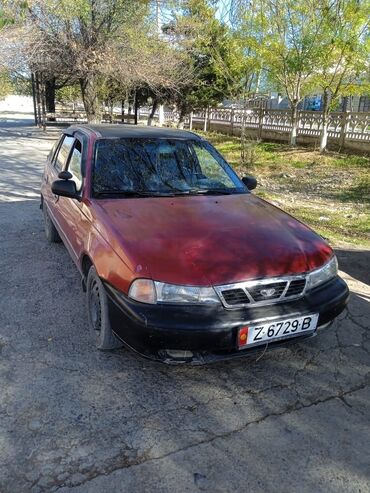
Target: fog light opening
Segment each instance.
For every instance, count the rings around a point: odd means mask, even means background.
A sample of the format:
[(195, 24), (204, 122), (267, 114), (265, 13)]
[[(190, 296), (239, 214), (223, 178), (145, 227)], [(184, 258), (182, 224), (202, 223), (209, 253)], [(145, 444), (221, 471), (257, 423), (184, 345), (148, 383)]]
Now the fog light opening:
[(187, 360), (192, 359), (194, 355), (192, 351), (186, 350), (182, 350), (166, 349), (165, 351), (167, 355), (168, 356), (173, 359), (180, 360)]

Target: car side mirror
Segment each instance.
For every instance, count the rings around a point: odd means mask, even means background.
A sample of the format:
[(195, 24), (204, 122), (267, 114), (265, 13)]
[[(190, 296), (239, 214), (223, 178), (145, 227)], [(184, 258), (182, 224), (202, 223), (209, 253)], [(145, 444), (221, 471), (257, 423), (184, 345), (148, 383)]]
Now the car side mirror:
[(242, 178), (243, 183), (246, 185), (249, 190), (254, 190), (257, 186), (257, 181), (255, 177), (251, 176), (247, 176)]
[(58, 177), (62, 180), (68, 180), (72, 179), (73, 175), (68, 171), (64, 170), (66, 171), (63, 171), (59, 172)]
[(51, 188), (53, 194), (70, 198), (75, 199), (79, 201), (81, 200), (81, 198), (77, 191), (75, 182), (64, 179), (60, 179), (62, 180), (57, 180), (52, 183)]

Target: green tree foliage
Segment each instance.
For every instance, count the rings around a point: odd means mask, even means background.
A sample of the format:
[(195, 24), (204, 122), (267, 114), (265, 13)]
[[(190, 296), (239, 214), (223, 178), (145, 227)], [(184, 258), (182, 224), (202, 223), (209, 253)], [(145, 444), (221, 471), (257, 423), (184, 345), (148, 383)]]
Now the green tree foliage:
[(324, 32), (319, 64), (312, 79), (312, 85), (316, 86), (323, 95), (323, 122), (320, 143), (320, 148), (322, 152), (326, 150), (327, 142), (329, 113), (338, 103), (338, 97), (369, 91), (368, 69), (370, 60), (370, 41), (369, 36), (370, 2), (361, 0), (340, 0), (335, 3), (335, 8), (328, 3), (322, 12)]
[[(254, 20), (256, 24), (255, 30), (247, 38), (253, 50), (261, 61), (264, 68), (267, 72), (268, 78), (274, 83), (277, 88), (285, 93), (289, 101), (292, 113), (292, 129), (290, 140), (292, 146), (296, 144), (298, 110), (299, 102), (312, 90), (312, 76), (320, 62), (320, 44), (324, 25), (320, 10), (320, 3), (315, 0), (263, 0), (254, 2), (254, 6), (258, 13)], [(248, 10), (245, 15), (247, 20), (251, 14)]]
[(174, 34), (178, 46), (188, 54), (193, 73), (193, 80), (177, 96), (176, 101), (180, 111), (180, 119), (192, 109), (209, 107), (217, 104), (227, 97), (237, 96), (241, 89), (245, 60), (243, 51), (240, 46), (237, 37), (233, 35), (229, 27), (216, 18), (216, 10), (205, 0), (186, 0), (182, 14), (175, 25), (167, 27), (167, 32)]
[[(32, 71), (42, 72), (45, 80), (55, 77), (68, 78), (70, 83), (79, 82), (87, 116), (90, 122), (100, 121), (102, 102), (100, 96), (106, 85), (115, 81), (122, 85), (135, 85), (146, 84), (154, 87), (179, 85), (183, 76), (181, 71), (182, 63), (172, 47), (160, 40), (148, 20), (150, 11), (148, 0), (29, 0), (24, 11), (24, 0), (12, 1), (8, 0), (8, 9), (16, 17), (18, 32), (17, 40)], [(14, 40), (9, 46), (17, 45)]]
[(339, 95), (352, 92), (355, 82), (359, 83), (361, 75), (369, 64), (369, 41), (368, 37), (369, 7), (369, 0), (253, 0), (244, 3), (243, 20), (240, 24), (239, 30), (246, 51), (260, 62), (271, 84), (286, 95), (289, 101), (292, 114), (292, 128), (290, 139), (292, 145), (296, 144), (298, 116), (298, 106), (304, 97), (318, 90), (324, 93), (324, 120), (322, 140), (322, 149), (326, 147), (327, 124), (330, 101), (334, 102)]
[(6, 70), (2, 70), (1, 72), (0, 70), (0, 99), (2, 99), (13, 92), (13, 87), (8, 73)]
[(81, 90), (79, 84), (75, 83), (77, 84), (66, 85), (56, 90), (56, 101), (65, 105), (74, 104), (81, 100)]

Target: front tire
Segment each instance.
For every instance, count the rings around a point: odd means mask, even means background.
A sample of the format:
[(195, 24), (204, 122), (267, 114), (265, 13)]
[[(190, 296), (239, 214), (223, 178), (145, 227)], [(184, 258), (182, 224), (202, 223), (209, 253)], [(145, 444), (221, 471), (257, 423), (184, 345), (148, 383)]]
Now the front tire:
[(112, 332), (109, 316), (108, 304), (108, 300), (106, 292), (102, 282), (99, 277), (94, 266), (92, 266), (89, 271), (87, 279), (86, 293), (87, 299), (87, 305), (89, 329), (94, 343), (97, 349), (102, 350), (109, 350), (122, 347), (122, 343)]
[(44, 226), (46, 237), (49, 243), (60, 243), (61, 239), (57, 230), (52, 221), (48, 212), (47, 207), (45, 201), (43, 201), (42, 207), (44, 219)]

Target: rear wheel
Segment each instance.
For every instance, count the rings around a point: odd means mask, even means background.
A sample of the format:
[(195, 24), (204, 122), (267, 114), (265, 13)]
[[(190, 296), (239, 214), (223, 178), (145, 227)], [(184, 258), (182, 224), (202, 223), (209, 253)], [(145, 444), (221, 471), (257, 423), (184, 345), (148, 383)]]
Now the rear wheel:
[(47, 239), (50, 243), (57, 243), (61, 242), (61, 239), (58, 232), (51, 219), (48, 211), (47, 208), (45, 201), (44, 200), (42, 209), (43, 209), (44, 222), (44, 226), (45, 232)]
[(88, 322), (93, 341), (97, 348), (101, 350), (109, 350), (122, 347), (122, 342), (113, 334), (109, 318), (108, 301), (106, 292), (102, 282), (97, 274), (96, 270), (93, 265), (89, 270), (86, 289), (87, 297)]

